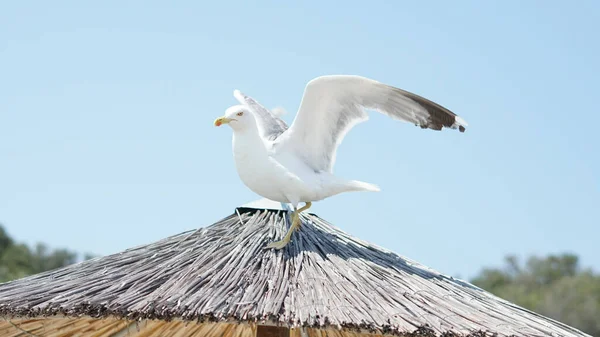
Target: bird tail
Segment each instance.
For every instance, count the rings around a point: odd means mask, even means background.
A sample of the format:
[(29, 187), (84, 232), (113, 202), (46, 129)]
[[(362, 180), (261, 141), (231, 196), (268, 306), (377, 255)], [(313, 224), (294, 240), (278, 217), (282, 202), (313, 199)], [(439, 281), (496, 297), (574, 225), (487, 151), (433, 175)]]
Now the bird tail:
[(380, 188), (376, 185), (364, 182), (353, 180), (352, 180), (348, 182), (348, 186), (354, 191), (362, 191), (379, 192)]

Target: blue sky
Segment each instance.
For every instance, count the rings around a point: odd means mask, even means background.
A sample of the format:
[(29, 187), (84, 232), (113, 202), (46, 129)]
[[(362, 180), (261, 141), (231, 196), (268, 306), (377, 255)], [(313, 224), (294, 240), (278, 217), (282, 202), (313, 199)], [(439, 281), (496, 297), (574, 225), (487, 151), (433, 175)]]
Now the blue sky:
[(580, 254), (583, 264), (599, 269), (600, 146), (598, 105), (600, 62), (600, 3), (582, 0), (572, 4), (562, 1), (396, 1), (294, 2), (264, 1), (259, 2), (137, 1), (71, 2), (13, 1), (0, 4), (0, 220), (14, 237), (29, 243), (43, 241), (54, 247), (67, 247), (82, 252), (108, 254), (209, 224), (231, 213), (236, 206), (258, 198), (237, 178), (231, 152), (231, 131), (211, 124), (233, 101), (232, 90), (238, 88), (269, 107), (282, 106), (289, 112), (284, 118), (291, 123), (307, 81), (322, 74), (359, 74), (423, 95), (453, 110), (470, 123), (466, 133), (424, 130), (376, 115), (350, 132), (340, 147), (335, 171), (338, 175), (380, 185), (382, 192), (344, 194), (314, 204), (313, 211), (351, 234), (393, 250), (447, 274), (470, 278), (484, 266), (499, 265), (506, 254), (528, 255), (567, 252)]

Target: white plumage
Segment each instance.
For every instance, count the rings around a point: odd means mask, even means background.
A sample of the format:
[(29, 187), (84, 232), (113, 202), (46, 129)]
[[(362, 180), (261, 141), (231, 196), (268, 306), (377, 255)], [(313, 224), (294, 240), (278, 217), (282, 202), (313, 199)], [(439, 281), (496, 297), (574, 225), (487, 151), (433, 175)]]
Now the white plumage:
[[(292, 125), (288, 128), (285, 122), (250, 97), (235, 89), (234, 96), (241, 104), (227, 108), (225, 115), (215, 121), (215, 125), (229, 124), (233, 130), (233, 153), (237, 171), (243, 183), (256, 193), (271, 200), (292, 204), (295, 209), (292, 226), (282, 241), (269, 244), (270, 248), (282, 248), (290, 241), (292, 231), (300, 225), (298, 213), (310, 207), (310, 203), (344, 192), (355, 191), (378, 191), (379, 187), (367, 183), (336, 177), (333, 173), (337, 147), (352, 127), (368, 119), (366, 109), (375, 110), (392, 118), (414, 124), (422, 128), (440, 130), (444, 127), (464, 131), (467, 123), (446, 108), (415, 94), (361, 76), (338, 75), (318, 77), (310, 81), (306, 86), (300, 107)], [(308, 203), (303, 208), (297, 209), (299, 202)]]

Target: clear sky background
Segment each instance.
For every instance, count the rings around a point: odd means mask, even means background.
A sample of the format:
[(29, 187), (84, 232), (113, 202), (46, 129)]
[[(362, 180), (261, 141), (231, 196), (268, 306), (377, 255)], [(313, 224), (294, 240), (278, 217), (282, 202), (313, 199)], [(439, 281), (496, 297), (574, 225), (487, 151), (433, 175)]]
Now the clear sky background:
[(213, 120), (236, 102), (231, 91), (240, 89), (268, 107), (283, 106), (291, 123), (307, 81), (319, 75), (344, 73), (367, 76), (430, 98), (462, 116), (469, 124), (468, 132), (424, 130), (377, 115), (352, 130), (340, 147), (335, 172), (341, 176), (378, 184), (382, 192), (344, 194), (314, 204), (313, 211), (351, 234), (390, 249), (447, 274), (469, 278), (485, 266), (501, 265), (503, 256), (574, 252), (581, 256), (583, 264), (600, 270), (600, 149), (598, 96), (600, 92), (600, 2), (582, 0), (574, 2), (552, 1), (312, 1), (299, 2), (267, 1), (100, 1), (4, 1), (0, 6), (0, 220), (15, 238), (32, 244), (41, 240), (52, 246), (105, 255), (212, 223), (232, 213), (236, 206), (259, 198), (244, 186), (235, 172), (231, 150), (231, 129), (213, 127)]

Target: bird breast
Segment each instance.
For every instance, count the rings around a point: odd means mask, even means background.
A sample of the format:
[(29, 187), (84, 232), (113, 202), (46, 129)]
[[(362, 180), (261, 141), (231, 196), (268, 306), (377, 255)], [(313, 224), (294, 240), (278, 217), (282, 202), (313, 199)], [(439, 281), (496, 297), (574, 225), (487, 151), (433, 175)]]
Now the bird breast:
[(234, 135), (233, 146), (233, 152), (236, 169), (240, 178), (245, 185), (254, 192), (266, 198), (281, 202), (290, 202), (285, 196), (284, 191), (277, 186), (286, 186), (290, 178), (288, 172), (273, 158), (269, 154), (261, 140), (260, 143)]

